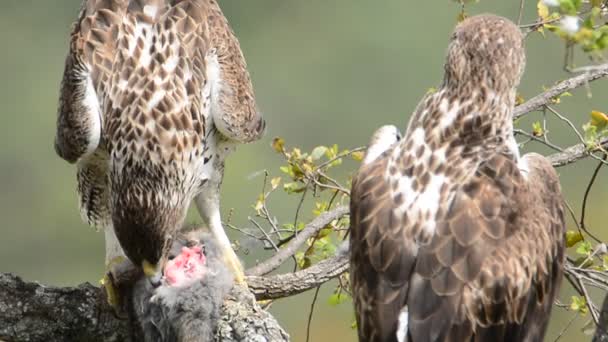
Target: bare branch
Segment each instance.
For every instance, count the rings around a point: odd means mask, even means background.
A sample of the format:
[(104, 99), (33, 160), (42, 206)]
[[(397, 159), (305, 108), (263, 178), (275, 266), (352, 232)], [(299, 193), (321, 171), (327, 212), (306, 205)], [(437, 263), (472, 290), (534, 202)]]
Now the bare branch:
[[(550, 155), (547, 157), (551, 162), (554, 167), (559, 167), (567, 165), (589, 156), (594, 152), (600, 149), (599, 147), (594, 150), (588, 150), (584, 144), (581, 143), (567, 148), (562, 152), (557, 153)], [(608, 138), (604, 138), (597, 144), (603, 148), (608, 148)], [(596, 156), (596, 160), (597, 159), (601, 160), (601, 157)]]
[(587, 228), (585, 222), (586, 208), (590, 191), (596, 179), (599, 172), (607, 158), (608, 154), (604, 154), (602, 160), (595, 169), (589, 182), (584, 194), (581, 211), (580, 224), (583, 230), (587, 232)]
[(514, 120), (528, 113), (541, 108), (551, 103), (554, 98), (566, 92), (577, 88), (595, 80), (608, 76), (608, 63), (599, 65), (590, 71), (573, 77), (563, 81), (552, 87), (546, 91), (536, 96), (524, 103), (516, 107), (514, 111)]
[(306, 332), (307, 330), (306, 337), (306, 342), (310, 342), (310, 330), (315, 306), (318, 296), (321, 286), (321, 285), (316, 288), (315, 292), (311, 306), (308, 318), (307, 327)]
[(324, 260), (306, 269), (297, 272), (266, 277), (253, 276), (249, 276), (246, 280), (250, 289), (254, 294), (258, 300), (275, 299), (291, 296), (301, 293), (314, 288), (336, 277), (345, 272), (348, 268), (349, 259), (347, 251), (342, 251), (332, 258)]
[(350, 212), (347, 206), (341, 206), (320, 215), (312, 221), (289, 242), (285, 247), (281, 249), (269, 259), (246, 271), (246, 275), (257, 276), (264, 275), (269, 273), (281, 266), (288, 258), (292, 257), (301, 246), (310, 238), (318, 233), (322, 229), (334, 220), (338, 219)]

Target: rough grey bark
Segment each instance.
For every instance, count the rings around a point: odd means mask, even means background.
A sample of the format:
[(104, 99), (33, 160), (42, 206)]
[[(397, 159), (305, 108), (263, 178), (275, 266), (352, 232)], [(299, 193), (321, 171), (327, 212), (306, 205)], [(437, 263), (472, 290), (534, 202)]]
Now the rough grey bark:
[(264, 277), (251, 276), (247, 277), (247, 282), (251, 291), (255, 294), (256, 298), (260, 300), (265, 299), (276, 299), (295, 295), (317, 287), (322, 284), (332, 279), (337, 277), (348, 270), (349, 263), (348, 250), (347, 244), (343, 244), (339, 249), (336, 256), (319, 262), (304, 270), (292, 273), (276, 275)]
[[(106, 302), (104, 294), (100, 288), (87, 283), (74, 287), (52, 287), (25, 281), (14, 275), (0, 273), (0, 341), (12, 342), (41, 341), (49, 342), (60, 341), (86, 341), (90, 342), (105, 341), (132, 341), (130, 323), (126, 320), (115, 317), (112, 310)], [(222, 308), (222, 316), (218, 324), (217, 341), (227, 342), (248, 341), (289, 341), (289, 336), (280, 326), (275, 318), (258, 306), (253, 295), (245, 290), (235, 287)]]
[(222, 317), (218, 324), (216, 340), (224, 342), (250, 341), (255, 342), (280, 341), (288, 341), (290, 336), (279, 326), (274, 317), (264, 310), (257, 304), (254, 296), (249, 292), (241, 288), (235, 288), (225, 301)]

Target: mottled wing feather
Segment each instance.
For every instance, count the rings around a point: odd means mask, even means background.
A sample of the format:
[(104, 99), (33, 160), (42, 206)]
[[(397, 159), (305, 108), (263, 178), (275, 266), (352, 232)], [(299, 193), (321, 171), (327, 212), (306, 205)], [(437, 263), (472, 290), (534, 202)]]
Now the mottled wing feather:
[(394, 204), (389, 185), (384, 176), (388, 159), (386, 153), (368, 165), (363, 165), (353, 180), (351, 199), (351, 231), (350, 239), (351, 261), (351, 275), (359, 337), (361, 341), (396, 341), (397, 318), (406, 301), (407, 284), (414, 261), (413, 243), (406, 240), (401, 219), (393, 213)]
[(510, 155), (499, 154), (482, 164), (470, 181), (458, 190), (444, 218), (438, 221), (436, 233), (430, 245), (420, 248), (414, 273), (411, 279), (408, 297), (409, 317), (409, 335), (412, 341), (537, 341), (544, 335), (552, 303), (558, 289), (562, 274), (564, 219), (557, 176), (549, 163), (547, 171), (551, 178), (537, 177), (534, 168), (525, 179)]
[(68, 54), (66, 58), (64, 74), (60, 87), (60, 97), (57, 121), (57, 130), (55, 140), (55, 149), (58, 155), (70, 163), (75, 163), (84, 156), (91, 153), (97, 148), (101, 133), (101, 115), (99, 102), (94, 91), (94, 87), (90, 75), (90, 71), (85, 62), (83, 39), (80, 34), (82, 20), (86, 17), (88, 3), (84, 2), (78, 20), (72, 30)]
[(122, 18), (120, 14), (125, 8), (119, 1), (84, 1), (79, 17), (73, 27), (70, 38), (69, 51), (66, 60), (64, 74), (60, 89), (60, 96), (55, 143), (55, 149), (62, 158), (72, 163), (78, 162), (77, 180), (81, 214), (84, 220), (93, 226), (105, 226), (110, 219), (108, 203), (108, 155), (105, 149), (99, 147), (103, 140), (103, 129), (104, 117), (102, 97), (98, 96), (101, 81), (107, 78), (110, 72), (111, 57), (114, 53), (116, 36)]
[(79, 204), (80, 212), (83, 220), (91, 226), (106, 227), (110, 224), (111, 214), (109, 210), (108, 164), (107, 153), (101, 150), (97, 150), (85, 161), (78, 162), (77, 177)]
[(212, 45), (216, 50), (214, 55), (207, 57), (215, 62), (221, 74), (221, 83), (214, 85), (216, 97), (213, 102), (220, 108), (212, 111), (215, 125), (222, 134), (230, 139), (245, 143), (260, 139), (264, 134), (266, 124), (255, 103), (254, 94), (251, 80), (244, 57), (241, 50), (239, 42), (219, 6), (213, 1), (209, 1), (213, 4), (210, 8), (209, 28)]

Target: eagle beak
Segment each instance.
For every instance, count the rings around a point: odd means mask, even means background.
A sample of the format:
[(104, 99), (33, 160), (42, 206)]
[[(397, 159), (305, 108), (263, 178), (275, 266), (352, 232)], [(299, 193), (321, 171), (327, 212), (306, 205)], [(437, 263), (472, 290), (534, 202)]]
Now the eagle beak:
[(154, 265), (150, 263), (146, 260), (145, 259), (142, 263), (142, 268), (145, 275), (153, 287), (157, 287), (160, 285), (162, 277), (162, 272), (159, 271), (158, 266), (159, 265)]

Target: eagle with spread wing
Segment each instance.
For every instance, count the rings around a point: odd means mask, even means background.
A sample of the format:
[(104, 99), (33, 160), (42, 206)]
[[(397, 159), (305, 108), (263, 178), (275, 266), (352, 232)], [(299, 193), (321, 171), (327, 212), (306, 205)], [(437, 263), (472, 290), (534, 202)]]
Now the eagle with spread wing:
[(512, 115), (518, 85), (525, 66), (523, 38), (517, 26), (507, 19), (491, 15), (470, 17), (458, 25), (451, 39), (441, 88), (425, 97), (414, 112), (403, 139), (397, 142), (392, 133), (384, 133), (381, 146), (371, 145), (372, 156), (366, 159), (353, 180), (351, 203), (351, 279), (360, 341), (541, 341), (545, 333), (553, 301), (557, 295), (563, 273), (565, 224), (563, 201), (558, 176), (549, 161), (540, 155), (531, 153), (521, 157), (513, 133)]
[(193, 198), (204, 221), (217, 240), (220, 251), (238, 281), (243, 282), (242, 267), (223, 229), (220, 217), (219, 193), (223, 175), (225, 157), (240, 143), (247, 143), (260, 139), (265, 129), (265, 122), (257, 109), (251, 82), (238, 41), (215, 0), (85, 0), (73, 29), (61, 87), (55, 147), (60, 157), (77, 165), (78, 191), (82, 216), (89, 224), (104, 227), (106, 242), (106, 263), (109, 267), (125, 256), (151, 276), (158, 276), (164, 262), (163, 258), (182, 223)]

